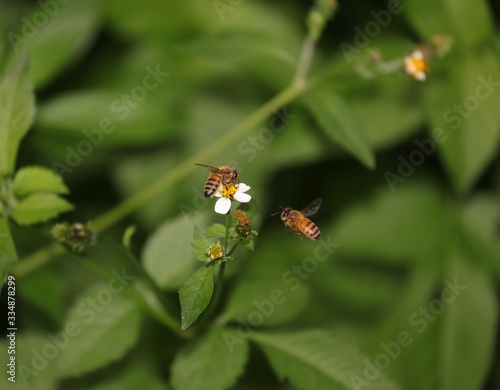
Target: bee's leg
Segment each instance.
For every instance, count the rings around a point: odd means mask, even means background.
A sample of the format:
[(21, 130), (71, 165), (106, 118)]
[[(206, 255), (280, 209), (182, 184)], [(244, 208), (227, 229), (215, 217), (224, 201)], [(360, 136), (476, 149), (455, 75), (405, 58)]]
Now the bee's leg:
[(295, 232), (298, 236), (301, 241), (302, 241), (302, 237), (300, 233), (300, 228), (299, 230), (298, 226), (295, 227)]

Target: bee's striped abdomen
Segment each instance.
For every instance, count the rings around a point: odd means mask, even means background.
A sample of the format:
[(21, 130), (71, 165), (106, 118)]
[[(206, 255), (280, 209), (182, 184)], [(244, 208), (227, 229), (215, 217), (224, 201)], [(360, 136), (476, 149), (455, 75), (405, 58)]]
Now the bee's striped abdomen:
[(304, 218), (300, 225), (302, 232), (309, 238), (313, 240), (319, 240), (320, 238), (320, 231), (318, 227), (310, 220), (308, 218)]
[(207, 199), (208, 198), (212, 197), (217, 190), (220, 184), (221, 179), (220, 176), (216, 175), (210, 175), (208, 178), (204, 188), (204, 195)]

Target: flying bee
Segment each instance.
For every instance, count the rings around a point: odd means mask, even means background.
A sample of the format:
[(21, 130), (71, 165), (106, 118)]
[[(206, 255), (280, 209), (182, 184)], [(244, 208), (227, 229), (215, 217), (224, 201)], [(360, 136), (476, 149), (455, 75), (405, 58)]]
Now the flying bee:
[(313, 201), (305, 208), (301, 211), (295, 210), (288, 207), (283, 209), (280, 216), (285, 225), (298, 235), (302, 242), (301, 233), (312, 240), (320, 240), (320, 230), (308, 217), (315, 215), (318, 211), (323, 200), (320, 198)]
[(227, 188), (231, 186), (236, 184), (238, 174), (237, 170), (228, 166), (213, 167), (208, 165), (200, 164), (194, 164), (207, 168), (211, 172), (206, 182), (203, 193), (206, 198), (211, 198), (219, 188), (222, 185)]

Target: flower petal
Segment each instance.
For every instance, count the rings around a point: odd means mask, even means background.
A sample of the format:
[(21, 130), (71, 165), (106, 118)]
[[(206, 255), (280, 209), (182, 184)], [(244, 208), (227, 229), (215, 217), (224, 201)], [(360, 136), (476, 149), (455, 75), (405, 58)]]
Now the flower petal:
[(223, 198), (218, 199), (215, 205), (215, 212), (219, 214), (227, 214), (229, 211), (231, 207), (231, 203), (232, 203), (230, 199), (222, 197)]
[(222, 184), (219, 184), (219, 185), (215, 193), (214, 192), (214, 196), (219, 198), (224, 196), (221, 194)]
[(239, 183), (238, 188), (238, 189), (237, 193), (241, 193), (246, 192), (250, 189), (252, 188), (244, 183)]
[(416, 79), (420, 81), (424, 81), (426, 80), (426, 76), (425, 72), (421, 71), (417, 72), (416, 72), (414, 76), (415, 78)]
[(234, 199), (242, 203), (246, 203), (250, 201), (251, 200), (251, 196), (248, 194), (240, 192), (238, 192), (233, 195), (233, 197)]

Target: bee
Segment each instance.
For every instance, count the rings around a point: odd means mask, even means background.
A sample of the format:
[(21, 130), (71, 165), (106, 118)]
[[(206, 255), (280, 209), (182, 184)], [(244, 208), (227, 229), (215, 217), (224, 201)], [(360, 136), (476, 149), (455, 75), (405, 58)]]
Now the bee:
[(235, 184), (238, 177), (238, 171), (235, 169), (228, 166), (213, 167), (208, 165), (200, 164), (194, 164), (207, 168), (211, 173), (206, 182), (203, 193), (206, 198), (211, 198), (219, 188), (222, 185), (227, 188)]
[(295, 210), (288, 207), (283, 209), (280, 216), (285, 225), (298, 235), (302, 242), (301, 233), (312, 240), (320, 240), (320, 230), (308, 217), (315, 215), (320, 207), (322, 202), (322, 198), (320, 198), (313, 201), (305, 208), (301, 211)]

